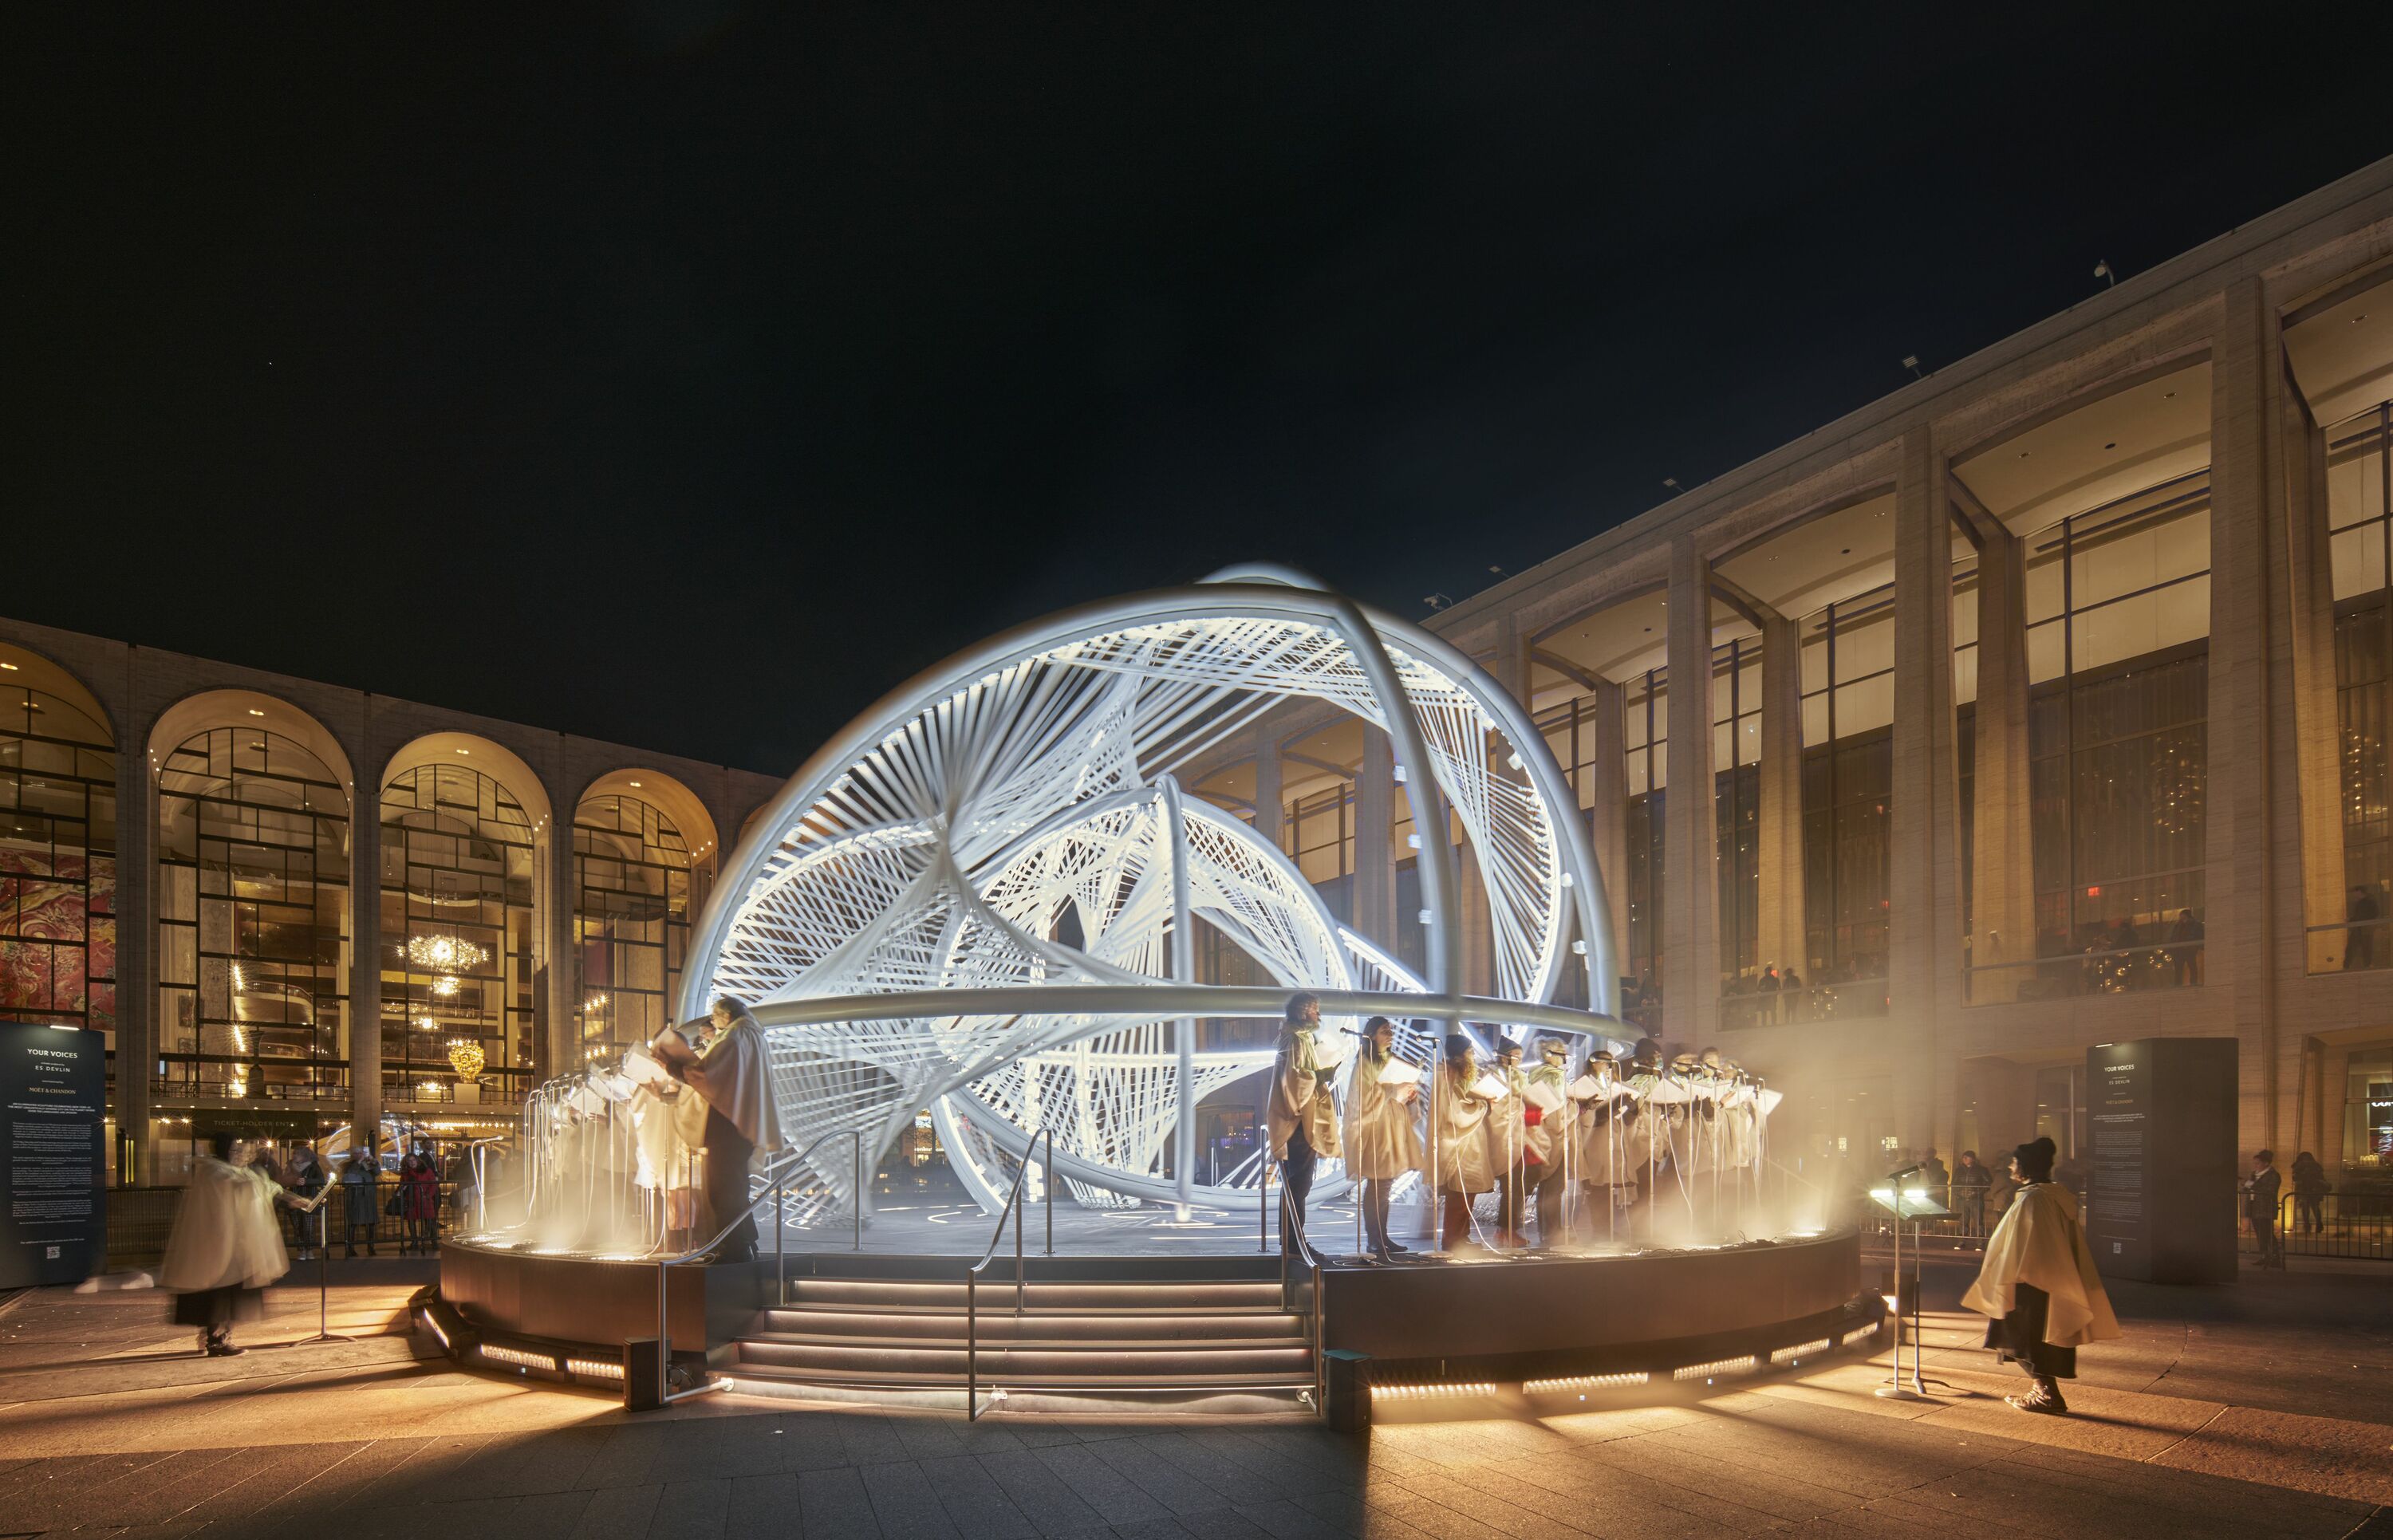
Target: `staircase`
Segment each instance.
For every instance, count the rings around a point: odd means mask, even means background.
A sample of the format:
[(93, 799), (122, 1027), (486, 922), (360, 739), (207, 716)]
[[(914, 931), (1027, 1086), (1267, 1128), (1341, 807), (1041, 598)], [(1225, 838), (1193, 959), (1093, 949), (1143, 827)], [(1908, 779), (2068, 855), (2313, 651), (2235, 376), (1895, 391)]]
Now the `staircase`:
[[(1129, 1399), (1179, 1405), (1222, 1396), (1259, 1397), (1288, 1412), (1309, 1409), (1314, 1364), (1304, 1316), (1283, 1309), (1276, 1259), (1036, 1259), (1027, 1265), (1023, 1313), (1017, 1315), (1009, 1261), (999, 1283), (985, 1272), (978, 1287), (977, 1377), (980, 1391), (1022, 1411), (1053, 1401)], [(791, 1275), (786, 1304), (760, 1311), (715, 1372), (744, 1393), (926, 1401), (960, 1405), (966, 1384), (966, 1288), (957, 1259), (818, 1258), (808, 1264), (827, 1271)]]

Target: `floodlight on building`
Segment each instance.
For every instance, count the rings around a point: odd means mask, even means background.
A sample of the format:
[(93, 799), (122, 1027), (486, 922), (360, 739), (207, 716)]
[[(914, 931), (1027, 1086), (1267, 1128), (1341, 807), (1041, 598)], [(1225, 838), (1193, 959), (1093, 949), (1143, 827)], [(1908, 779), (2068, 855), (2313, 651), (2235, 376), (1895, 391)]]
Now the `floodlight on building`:
[(2116, 275), (2109, 263), (2105, 260), (2099, 260), (2093, 270), (2093, 276), (2107, 280), (2109, 286), (2115, 286)]

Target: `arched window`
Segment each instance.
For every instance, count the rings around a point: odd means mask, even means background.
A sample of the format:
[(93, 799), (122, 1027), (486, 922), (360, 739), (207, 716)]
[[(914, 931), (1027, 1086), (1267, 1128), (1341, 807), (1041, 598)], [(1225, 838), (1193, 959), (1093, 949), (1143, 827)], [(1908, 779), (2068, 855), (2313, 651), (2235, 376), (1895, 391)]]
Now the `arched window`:
[(85, 1025), (112, 1034), (115, 1022), (115, 759), (111, 734), (93, 705), (77, 702), (25, 681), (49, 671), (28, 654), (20, 663), (12, 653), (0, 674), (0, 1019)]
[(687, 947), (690, 919), (703, 899), (708, 864), (694, 864), (687, 841), (674, 822), (656, 806), (634, 796), (612, 792), (584, 799), (574, 819), (574, 933), (577, 966), (576, 1036), (585, 1058), (608, 1056), (611, 1050), (648, 1040), (672, 1018)]
[(158, 856), (160, 1052), (170, 1090), (184, 1094), (308, 1101), (346, 1096), (347, 925), (348, 911), (348, 800), (338, 777), (315, 753), (291, 739), (260, 728), (218, 727), (190, 737), (162, 758), (159, 768), (160, 843)]
[[(515, 1101), (530, 1089), (535, 1066), (535, 996), (541, 891), (533, 821), (505, 786), (467, 765), (423, 764), (393, 777), (382, 795), (383, 1056), (386, 1095), (396, 1101)], [(478, 1086), (459, 1064), (469, 1044), (481, 1050)]]

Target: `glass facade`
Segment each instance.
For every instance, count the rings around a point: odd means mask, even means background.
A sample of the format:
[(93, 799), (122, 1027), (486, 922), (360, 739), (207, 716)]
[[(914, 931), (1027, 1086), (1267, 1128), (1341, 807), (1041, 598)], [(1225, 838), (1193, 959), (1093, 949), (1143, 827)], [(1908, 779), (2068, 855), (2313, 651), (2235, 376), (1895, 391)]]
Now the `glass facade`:
[(166, 1092), (179, 1095), (337, 1102), (347, 1097), (350, 807), (339, 777), (314, 753), (294, 740), (262, 729), (222, 727), (197, 734), (165, 755), (159, 767), (158, 931), (159, 1055)]
[[(533, 822), (501, 783), (465, 765), (426, 764), (403, 773), (386, 785), (382, 797), (382, 1029), (386, 1096), (403, 1101), (485, 1100), (517, 1100), (535, 1083), (540, 922), (544, 907)], [(477, 1043), (483, 1053), (482, 1085), (467, 1080), (451, 1061), (452, 1046)]]
[(2031, 816), (2038, 967), (2020, 998), (2199, 984), (2202, 978), (2206, 754), (2209, 511), (2207, 476), (2187, 476), (2070, 519), (2026, 542), (2026, 583)]
[(0, 1019), (89, 1026), (112, 1035), (115, 1024), (115, 759), (110, 729), (88, 708), (13, 680), (19, 668), (0, 673)]
[(1798, 1020), (1806, 1012), (1816, 1019), (1882, 1013), (1887, 1007), (1893, 684), (1893, 588), (1889, 584), (1830, 606), (1799, 623), (1803, 751), (1803, 857), (1808, 971), (1786, 1008)]
[(612, 1056), (624, 1046), (647, 1042), (670, 1021), (681, 981), (692, 914), (704, 901), (705, 871), (693, 868), (689, 848), (680, 829), (658, 807), (630, 795), (609, 794), (584, 799), (574, 819), (574, 936), (577, 968), (576, 1036), (586, 1060)]
[(2334, 600), (2334, 631), (2345, 890), (2339, 938), (2329, 917), (2311, 916), (2314, 926), (2323, 919), (2339, 944), (2313, 953), (2313, 964), (2347, 970), (2393, 967), (2393, 545), (2387, 510), (2393, 510), (2393, 404), (2386, 402), (2328, 434), (2328, 503)]

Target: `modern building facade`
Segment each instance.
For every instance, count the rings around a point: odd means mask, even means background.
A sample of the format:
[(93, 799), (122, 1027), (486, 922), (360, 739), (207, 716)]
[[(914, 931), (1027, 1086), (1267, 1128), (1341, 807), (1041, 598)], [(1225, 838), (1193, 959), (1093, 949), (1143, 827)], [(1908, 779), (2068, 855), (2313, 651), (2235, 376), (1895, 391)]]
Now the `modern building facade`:
[(268, 1137), (311, 1137), (397, 1114), (454, 1136), (505, 1132), (522, 1094), (544, 1077), (654, 1033), (669, 1013), (689, 930), (724, 846), (779, 785), (776, 778), (0, 618), (0, 1017), (94, 1027), (111, 1043), (112, 1172), (121, 1183), (179, 1180), (194, 1139), (219, 1127)]
[[(1862, 1160), (1892, 1147), (2001, 1149), (2043, 1130), (2073, 1155), (2087, 1149), (2086, 1049), (2158, 1033), (2230, 1036), (2240, 1044), (2242, 1144), (2355, 1168), (2387, 1164), (2393, 1125), (2393, 160), (2150, 270), (1439, 614), (1431, 622), (1534, 709), (1589, 819), (1608, 889), (1629, 1019), (1673, 1045), (1719, 1047), (1785, 1089), (1794, 1149)], [(85, 1024), (112, 1036), (122, 1180), (152, 1180), (163, 1151), (211, 1122), (299, 1134), (394, 1110), (495, 1132), (524, 1089), (661, 1025), (718, 855), (778, 787), (773, 778), (0, 619), (0, 1017)], [(1268, 826), (1339, 914), (1403, 957), (1419, 959), (1412, 820), (1383, 734), (1285, 709), (1223, 756), (1196, 790)], [(1208, 1100), (1209, 1133), (1236, 1142), (1252, 1110), (1227, 1093)], [(1466, 985), (1485, 993), (1494, 961), (1484, 921), (1470, 930)]]
[[(1789, 1090), (1795, 1149), (1865, 1159), (1891, 1148), (1998, 1149), (2046, 1131), (2071, 1155), (2086, 1151), (2086, 1050), (2160, 1033), (2230, 1036), (2240, 1043), (2243, 1147), (2315, 1151), (2329, 1167), (2386, 1165), (2393, 1132), (2393, 818), (2388, 807), (2393, 374), (2393, 160), (2140, 275), (1441, 613), (1431, 622), (1535, 709), (1589, 817), (1607, 883), (1629, 1016), (1670, 1044), (1719, 1047)], [(1280, 712), (1200, 784), (1207, 795), (1263, 819), (1346, 917), (1402, 950), (1414, 950), (1410, 836), (1383, 737), (1351, 722)]]

